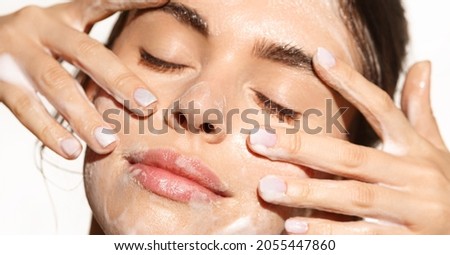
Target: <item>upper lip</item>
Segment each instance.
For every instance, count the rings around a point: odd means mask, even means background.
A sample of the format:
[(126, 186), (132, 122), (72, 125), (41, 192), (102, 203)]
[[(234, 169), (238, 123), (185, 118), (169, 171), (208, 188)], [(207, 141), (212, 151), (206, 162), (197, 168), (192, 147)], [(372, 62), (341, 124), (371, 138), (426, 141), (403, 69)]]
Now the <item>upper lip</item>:
[(141, 164), (166, 170), (172, 173), (192, 181), (208, 189), (217, 195), (224, 197), (229, 197), (230, 195), (228, 188), (203, 162), (197, 159), (183, 155), (172, 150), (164, 149), (159, 149), (155, 150), (150, 150), (133, 153), (126, 157), (130, 164)]

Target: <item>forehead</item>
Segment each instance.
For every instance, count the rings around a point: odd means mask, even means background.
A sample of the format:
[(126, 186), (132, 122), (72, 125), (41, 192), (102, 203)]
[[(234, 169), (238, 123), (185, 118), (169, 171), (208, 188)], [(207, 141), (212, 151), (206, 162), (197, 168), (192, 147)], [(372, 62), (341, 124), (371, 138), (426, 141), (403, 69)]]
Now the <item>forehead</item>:
[(227, 38), (234, 42), (245, 42), (263, 38), (280, 43), (296, 45), (312, 55), (318, 47), (324, 47), (330, 49), (339, 57), (351, 65), (356, 67), (358, 57), (354, 41), (351, 35), (340, 16), (340, 7), (337, 0), (211, 0), (205, 1), (193, 0), (179, 0), (171, 2), (180, 3), (194, 9), (207, 21), (210, 34), (212, 38), (216, 37), (225, 43)]

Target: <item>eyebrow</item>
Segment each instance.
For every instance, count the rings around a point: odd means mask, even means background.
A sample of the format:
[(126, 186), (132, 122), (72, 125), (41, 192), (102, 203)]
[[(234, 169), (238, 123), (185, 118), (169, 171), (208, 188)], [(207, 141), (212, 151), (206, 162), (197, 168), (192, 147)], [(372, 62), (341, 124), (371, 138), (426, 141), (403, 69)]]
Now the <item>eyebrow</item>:
[[(253, 47), (252, 53), (255, 57), (268, 60), (277, 63), (290, 67), (313, 73), (312, 61), (312, 57), (299, 48), (290, 44), (282, 44), (270, 41), (266, 39), (257, 40)], [(189, 26), (207, 38), (209, 34), (209, 30), (207, 22), (196, 10), (180, 3), (171, 2), (157, 9), (148, 9), (138, 10), (135, 16), (136, 17), (150, 10), (158, 11), (162, 11), (171, 15), (183, 24)]]
[(207, 23), (205, 19), (195, 10), (187, 6), (180, 3), (169, 2), (169, 3), (160, 8), (154, 9), (142, 9), (137, 11), (135, 18), (149, 11), (162, 11), (171, 15), (181, 23), (190, 27), (204, 36), (208, 37), (209, 32)]
[(290, 44), (281, 44), (269, 41), (265, 39), (263, 40), (258, 40), (255, 44), (253, 48), (252, 54), (258, 58), (265, 59), (290, 67), (298, 68), (304, 71), (313, 72), (312, 61), (312, 57), (306, 53), (300, 48), (294, 46)]

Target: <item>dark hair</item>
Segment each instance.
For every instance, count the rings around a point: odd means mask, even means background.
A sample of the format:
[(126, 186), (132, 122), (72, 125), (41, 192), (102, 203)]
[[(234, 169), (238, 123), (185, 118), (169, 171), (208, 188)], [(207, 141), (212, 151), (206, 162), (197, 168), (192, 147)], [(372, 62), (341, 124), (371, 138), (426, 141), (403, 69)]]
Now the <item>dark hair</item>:
[[(362, 67), (362, 74), (370, 81), (377, 85), (393, 97), (406, 54), (406, 46), (409, 40), (408, 29), (403, 6), (400, 0), (340, 0), (342, 18), (353, 35), (357, 45), (364, 64)], [(350, 139), (352, 142), (364, 145), (373, 145), (378, 139), (375, 133), (360, 112), (353, 122), (350, 132), (351, 134)]]
[[(385, 91), (392, 97), (395, 91), (398, 78), (402, 70), (402, 66), (406, 53), (406, 48), (409, 38), (406, 19), (404, 13), (404, 9), (400, 0), (339, 0), (341, 9), (341, 17), (347, 27), (353, 36), (359, 52), (362, 63), (362, 75)], [(352, 122), (350, 129), (350, 141), (362, 145), (372, 146), (378, 139), (375, 133), (363, 116), (359, 113)], [(111, 48), (115, 40), (120, 34), (126, 23), (129, 12), (123, 12), (115, 25), (108, 41), (107, 46)]]

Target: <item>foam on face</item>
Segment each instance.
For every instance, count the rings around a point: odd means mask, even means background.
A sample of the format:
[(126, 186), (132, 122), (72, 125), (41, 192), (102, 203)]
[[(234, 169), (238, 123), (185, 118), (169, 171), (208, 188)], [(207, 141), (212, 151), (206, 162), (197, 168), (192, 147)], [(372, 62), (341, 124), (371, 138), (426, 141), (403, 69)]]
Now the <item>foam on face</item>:
[(0, 55), (0, 81), (4, 82), (10, 85), (20, 86), (29, 90), (33, 92), (35, 91), (33, 84), (29, 78), (19, 65), (14, 59), (11, 55), (4, 53)]
[[(218, 233), (223, 234), (278, 234), (284, 229), (283, 219), (275, 212), (263, 208), (255, 198), (257, 194), (252, 191), (242, 195), (245, 199), (240, 200), (246, 202), (242, 204), (237, 200), (227, 200), (207, 203), (201, 202), (201, 195), (193, 197), (188, 204), (177, 204), (161, 198), (155, 200), (155, 194), (150, 193), (146, 194), (135, 192), (137, 196), (133, 196), (127, 201), (115, 201), (120, 205), (147, 209), (147, 211), (137, 210), (139, 214), (133, 214), (132, 210), (127, 210), (123, 207), (121, 213), (116, 213), (116, 219), (112, 218), (106, 210), (105, 215), (108, 215), (108, 223), (119, 225), (116, 229), (124, 229), (126, 233), (139, 234), (150, 233), (161, 221), (153, 220), (158, 218), (171, 219), (163, 222), (170, 222), (163, 228), (167, 233), (192, 234)], [(222, 111), (226, 104), (225, 97), (215, 97), (207, 84), (200, 82), (192, 87), (180, 97), (188, 103), (195, 100), (194, 105), (196, 109), (205, 109), (214, 108)], [(336, 23), (336, 27), (330, 27), (326, 20), (339, 21), (337, 1), (327, 1), (322, 4), (328, 9), (333, 9), (335, 13), (324, 14), (327, 18), (316, 23), (318, 28), (333, 35), (347, 55), (351, 56), (346, 39), (342, 32), (344, 26)], [(285, 0), (270, 2), (274, 4), (284, 4), (287, 11), (296, 10), (303, 12), (309, 8), (308, 12), (320, 14), (317, 8), (305, 1), (305, 2)], [(233, 136), (233, 145), (245, 148), (245, 140), (238, 136)], [(140, 198), (148, 196), (148, 200), (144, 203), (149, 203), (150, 207), (140, 207)], [(175, 144), (189, 148), (183, 139), (175, 138)], [(241, 4), (240, 0), (232, 0), (221, 3), (225, 5)], [(185, 168), (187, 162), (181, 158), (175, 162), (179, 166)], [(244, 173), (253, 171), (242, 166), (239, 170)], [(269, 37), (271, 33), (279, 33), (271, 29), (266, 29)], [(123, 215), (127, 215), (128, 222), (122, 221)], [(223, 208), (234, 208), (226, 213)], [(280, 156), (285, 151), (276, 151)], [(214, 29), (219, 34), (220, 29)], [(297, 215), (302, 215), (300, 210)], [(104, 208), (109, 206), (105, 203)], [(200, 215), (209, 215), (204, 217)]]
[[(133, 211), (126, 207), (122, 208), (121, 212), (112, 214), (109, 210), (109, 205), (107, 200), (103, 200), (103, 215), (105, 222), (111, 230), (120, 230), (124, 233), (129, 234), (146, 234), (151, 233), (155, 225), (160, 223), (151, 220), (155, 217), (157, 218), (163, 215), (168, 219), (173, 219), (173, 224), (168, 224), (164, 226), (166, 233), (188, 234), (278, 234), (283, 230), (282, 221), (273, 221), (273, 216), (274, 212), (267, 210), (261, 210), (260, 206), (258, 202), (250, 202), (243, 207), (238, 201), (222, 201), (205, 203), (203, 198), (198, 198), (194, 196), (189, 202), (187, 207), (182, 206), (177, 209), (161, 207), (158, 203), (165, 204), (169, 201), (155, 202), (154, 198), (155, 194), (148, 193), (148, 202), (155, 205), (156, 212), (146, 211), (139, 215), (133, 215)], [(222, 217), (217, 212), (222, 210), (224, 203), (229, 203), (229, 207), (236, 208), (236, 211), (229, 212), (233, 217)], [(131, 197), (126, 204), (132, 206), (141, 201), (136, 197)], [(181, 222), (177, 215), (177, 211), (183, 208), (183, 218)], [(209, 215), (208, 218), (199, 217), (200, 211), (202, 215)], [(130, 172), (130, 176), (138, 173), (138, 170)], [(133, 181), (131, 177), (127, 181)], [(248, 194), (250, 196), (255, 194)]]
[(255, 225), (250, 216), (247, 216), (239, 218), (237, 220), (233, 222), (217, 233), (218, 234), (255, 234), (254, 227)]

